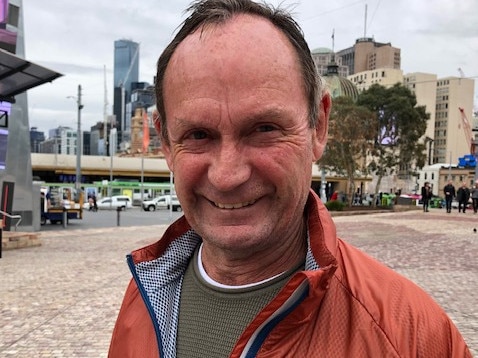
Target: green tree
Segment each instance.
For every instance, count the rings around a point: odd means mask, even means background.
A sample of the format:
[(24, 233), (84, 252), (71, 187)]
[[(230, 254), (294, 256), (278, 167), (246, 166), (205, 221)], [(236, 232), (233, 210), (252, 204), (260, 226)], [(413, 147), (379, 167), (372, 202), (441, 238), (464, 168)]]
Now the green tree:
[(383, 177), (394, 173), (399, 166), (408, 167), (423, 168), (426, 158), (426, 144), (418, 141), (424, 136), (429, 116), (424, 106), (417, 106), (416, 96), (406, 87), (398, 83), (392, 87), (388, 88), (375, 84), (360, 94), (357, 103), (375, 112), (378, 120), (375, 143), (370, 152), (372, 159), (369, 165), (369, 170), (377, 176), (377, 185), (374, 193), (377, 194)]
[(355, 178), (359, 175), (365, 174), (367, 170), (366, 156), (368, 150), (376, 137), (378, 125), (376, 114), (365, 107), (356, 105), (350, 97), (339, 97), (334, 99), (330, 116), (327, 147), (323, 156), (318, 164), (339, 174), (346, 175), (348, 182), (347, 189), (348, 205), (352, 204), (353, 197), (355, 190)]

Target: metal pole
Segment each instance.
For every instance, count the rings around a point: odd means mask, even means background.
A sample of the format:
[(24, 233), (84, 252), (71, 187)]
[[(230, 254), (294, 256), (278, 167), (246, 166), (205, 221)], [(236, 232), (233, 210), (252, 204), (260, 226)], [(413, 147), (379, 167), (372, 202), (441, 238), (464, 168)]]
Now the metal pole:
[(451, 180), (452, 174), (451, 176), (452, 168), (452, 153), (450, 150), (450, 162), (449, 169), (448, 180)]
[[(110, 177), (108, 191), (108, 195), (111, 199), (112, 197), (112, 187), (111, 187), (113, 179), (113, 157), (115, 154), (115, 150), (116, 142), (113, 140), (117, 130), (113, 130), (113, 129), (112, 125), (110, 128), (109, 141), (109, 145), (110, 165)], [(112, 207), (112, 199), (110, 202), (110, 210)]]
[(140, 197), (141, 203), (141, 211), (145, 210), (144, 209), (143, 204), (142, 205), (144, 198), (144, 149), (141, 154), (141, 189), (140, 194), (141, 192), (141, 199)]
[(322, 202), (325, 203), (327, 202), (326, 189), (326, 183), (327, 185), (326, 178), (326, 173), (324, 168), (322, 166), (321, 173), (321, 182), (320, 197)]
[(170, 213), (170, 221), (172, 221), (172, 199), (173, 191), (175, 194), (174, 186), (173, 182), (174, 183), (173, 173), (174, 172), (170, 171), (170, 201), (169, 199), (170, 207), (169, 209)]
[(81, 188), (81, 159), (82, 149), (81, 126), (81, 110), (83, 106), (81, 102), (81, 85), (78, 85), (78, 93), (77, 102), (78, 108), (77, 131), (77, 145), (76, 152), (77, 150), (76, 157), (76, 179), (75, 186), (78, 196)]

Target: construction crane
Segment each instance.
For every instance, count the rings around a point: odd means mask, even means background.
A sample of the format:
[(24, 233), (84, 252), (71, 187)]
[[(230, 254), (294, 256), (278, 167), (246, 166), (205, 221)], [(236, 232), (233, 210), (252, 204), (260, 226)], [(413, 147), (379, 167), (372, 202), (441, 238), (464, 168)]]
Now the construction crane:
[(461, 116), (461, 120), (465, 134), (469, 150), (470, 150), (470, 154), (475, 154), (476, 146), (476, 142), (473, 135), (472, 130), (470, 123), (467, 118), (467, 117), (463, 108), (459, 107), (460, 114)]
[(478, 179), (478, 167), (477, 163), (478, 155), (476, 152), (477, 142), (474, 138), (473, 131), (463, 108), (459, 107), (461, 117), (461, 121), (463, 125), (463, 128), (467, 142), (471, 154), (468, 154), (463, 157), (459, 158), (459, 166), (468, 167), (474, 167), (475, 169), (474, 182), (476, 183)]

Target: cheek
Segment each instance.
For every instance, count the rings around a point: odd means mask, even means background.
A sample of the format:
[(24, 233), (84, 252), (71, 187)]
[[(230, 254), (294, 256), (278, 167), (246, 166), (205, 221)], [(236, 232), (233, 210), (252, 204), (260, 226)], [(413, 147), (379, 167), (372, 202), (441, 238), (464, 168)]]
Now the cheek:
[(199, 184), (200, 177), (207, 173), (207, 166), (204, 160), (203, 160), (198, 156), (194, 155), (194, 156), (179, 154), (171, 156), (171, 165), (175, 168), (174, 173), (175, 181), (182, 186), (187, 186), (189, 187), (196, 184)]

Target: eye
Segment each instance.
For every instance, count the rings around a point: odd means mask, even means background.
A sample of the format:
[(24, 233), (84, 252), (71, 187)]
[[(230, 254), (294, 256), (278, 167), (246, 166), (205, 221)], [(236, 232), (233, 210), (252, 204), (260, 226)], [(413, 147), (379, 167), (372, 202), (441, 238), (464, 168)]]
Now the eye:
[(276, 127), (270, 124), (265, 124), (258, 126), (256, 129), (257, 132), (269, 132), (273, 131), (277, 129)]
[(207, 138), (207, 136), (208, 136), (206, 132), (202, 130), (196, 130), (191, 132), (190, 132), (187, 137), (187, 139), (197, 140), (201, 140)]

